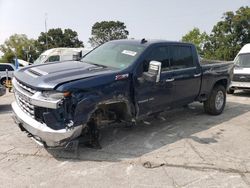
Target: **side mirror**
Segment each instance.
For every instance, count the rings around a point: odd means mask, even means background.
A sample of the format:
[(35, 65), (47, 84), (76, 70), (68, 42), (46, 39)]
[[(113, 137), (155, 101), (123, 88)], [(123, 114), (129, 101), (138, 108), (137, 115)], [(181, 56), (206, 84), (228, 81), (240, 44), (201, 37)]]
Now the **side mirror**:
[(155, 82), (156, 82), (156, 83), (160, 81), (161, 67), (161, 62), (156, 61), (152, 61), (149, 63), (149, 67), (148, 72), (144, 72), (143, 74), (143, 78), (148, 81)]
[(79, 52), (78, 52), (74, 54), (73, 55), (73, 60), (76, 61), (80, 61), (82, 57), (82, 51), (81, 51)]

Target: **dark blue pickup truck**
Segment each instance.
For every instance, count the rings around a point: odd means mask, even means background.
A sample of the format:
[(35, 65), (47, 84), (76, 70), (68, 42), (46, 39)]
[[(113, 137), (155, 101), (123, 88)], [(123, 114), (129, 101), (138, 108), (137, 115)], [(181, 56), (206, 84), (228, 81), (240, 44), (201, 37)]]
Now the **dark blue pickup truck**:
[(233, 63), (225, 63), (201, 64), (194, 44), (156, 40), (148, 41), (143, 39), (141, 40), (119, 40), (106, 43), (98, 47), (83, 57), (82, 61), (71, 61), (30, 66), (19, 70), (14, 74), (13, 84), (16, 101), (12, 103), (14, 118), (19, 127), (40, 143), (47, 147), (64, 147), (81, 136), (86, 135), (90, 137), (89, 146), (98, 147), (99, 126), (115, 122), (124, 122), (128, 125), (133, 125), (139, 120), (146, 116), (159, 113), (165, 110), (183, 106), (196, 101), (203, 102), (205, 111), (210, 114), (215, 115), (222, 113), (226, 102), (226, 92), (231, 80)]

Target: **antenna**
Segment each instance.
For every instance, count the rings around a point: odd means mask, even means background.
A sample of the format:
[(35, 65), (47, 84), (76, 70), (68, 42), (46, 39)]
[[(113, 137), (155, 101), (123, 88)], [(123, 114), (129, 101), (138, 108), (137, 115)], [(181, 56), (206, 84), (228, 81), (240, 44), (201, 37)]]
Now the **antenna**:
[(142, 44), (146, 43), (147, 41), (144, 37), (141, 41)]
[(47, 18), (48, 14), (46, 12), (45, 14), (45, 29), (46, 43), (46, 48), (48, 51), (48, 42), (47, 29)]

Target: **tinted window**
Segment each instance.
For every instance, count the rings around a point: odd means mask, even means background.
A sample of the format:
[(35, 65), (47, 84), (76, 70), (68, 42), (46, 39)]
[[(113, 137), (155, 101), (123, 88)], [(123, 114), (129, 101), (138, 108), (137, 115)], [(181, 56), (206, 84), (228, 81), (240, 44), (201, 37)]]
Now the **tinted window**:
[(15, 70), (11, 67), (13, 66), (7, 65), (0, 65), (0, 71), (6, 71), (6, 68), (8, 71), (12, 71)]
[(53, 56), (49, 57), (47, 61), (45, 62), (53, 62), (61, 60), (59, 59), (61, 58), (57, 55), (55, 56)]
[(170, 49), (172, 56), (170, 63), (171, 61), (171, 69), (181, 69), (186, 68), (193, 67), (195, 66), (193, 60), (192, 50), (190, 46), (171, 46)]
[(170, 60), (168, 47), (167, 46), (163, 46), (161, 47), (157, 47), (155, 48), (151, 51), (146, 59), (144, 67), (144, 72), (148, 71), (149, 62), (152, 61), (158, 61), (162, 63), (162, 71), (170, 70), (169, 69), (169, 60)]

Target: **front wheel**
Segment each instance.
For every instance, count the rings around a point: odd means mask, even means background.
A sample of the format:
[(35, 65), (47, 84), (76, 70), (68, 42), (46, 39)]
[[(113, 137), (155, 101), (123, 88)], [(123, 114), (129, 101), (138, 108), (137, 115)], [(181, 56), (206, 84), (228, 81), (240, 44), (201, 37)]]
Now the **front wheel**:
[(204, 109), (206, 113), (213, 115), (218, 115), (222, 113), (224, 109), (226, 101), (226, 89), (222, 85), (218, 85), (213, 88), (213, 89), (210, 96), (209, 97), (204, 103)]

